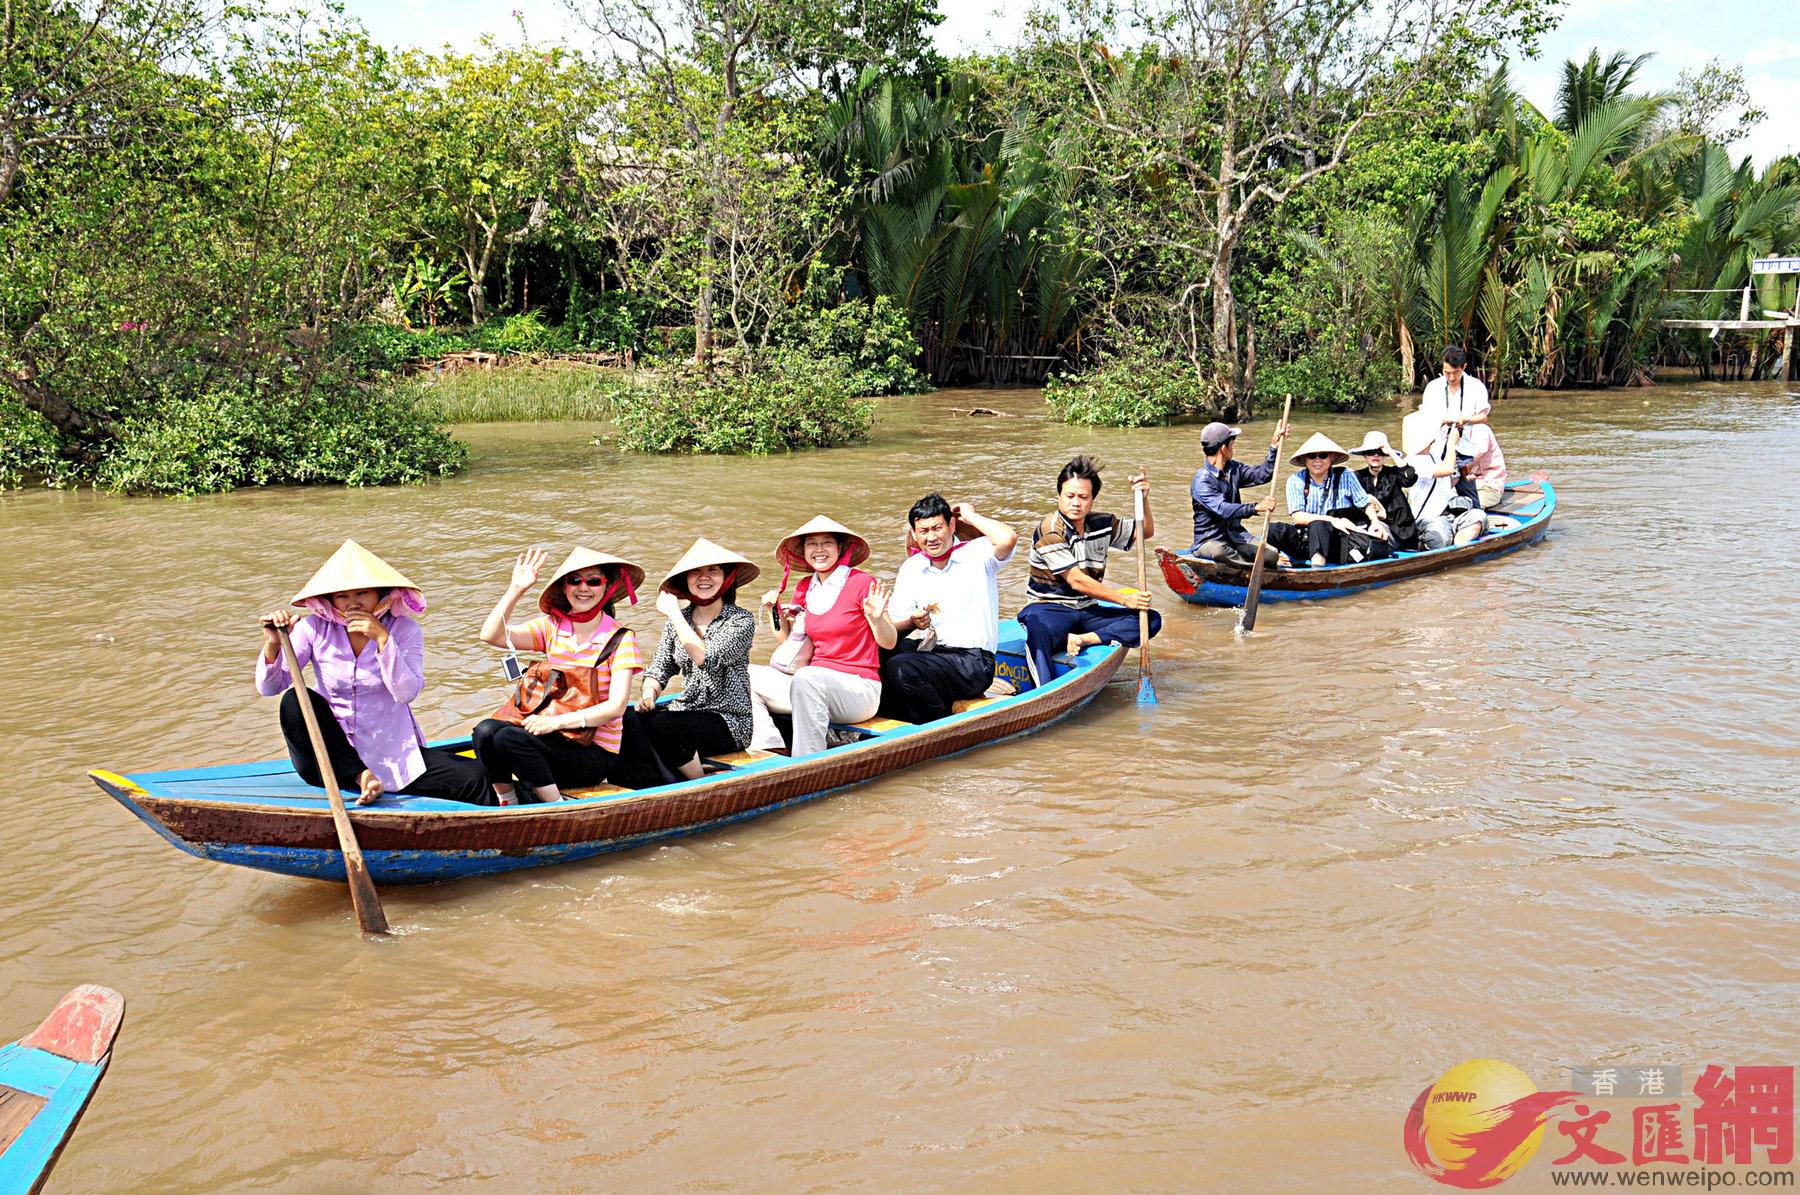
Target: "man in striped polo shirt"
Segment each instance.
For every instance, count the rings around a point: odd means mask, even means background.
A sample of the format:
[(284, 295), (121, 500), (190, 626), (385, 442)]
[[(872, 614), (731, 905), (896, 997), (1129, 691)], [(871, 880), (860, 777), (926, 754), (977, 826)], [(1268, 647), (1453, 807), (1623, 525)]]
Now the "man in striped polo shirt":
[[(1101, 488), (1099, 465), (1090, 457), (1078, 456), (1065, 465), (1057, 480), (1057, 510), (1034, 527), (1026, 588), (1029, 603), (1017, 615), (1027, 634), (1027, 662), (1036, 684), (1047, 683), (1053, 676), (1052, 657), (1059, 652), (1074, 653), (1089, 645), (1112, 641), (1134, 647), (1139, 643), (1138, 611), (1150, 609), (1148, 592), (1125, 592), (1103, 584), (1109, 550), (1130, 551), (1139, 532), (1136, 520), (1091, 510)], [(1133, 489), (1144, 494), (1144, 535), (1155, 535), (1147, 477), (1141, 472), (1130, 480)], [(1161, 616), (1151, 609), (1148, 616), (1151, 637), (1160, 632)]]

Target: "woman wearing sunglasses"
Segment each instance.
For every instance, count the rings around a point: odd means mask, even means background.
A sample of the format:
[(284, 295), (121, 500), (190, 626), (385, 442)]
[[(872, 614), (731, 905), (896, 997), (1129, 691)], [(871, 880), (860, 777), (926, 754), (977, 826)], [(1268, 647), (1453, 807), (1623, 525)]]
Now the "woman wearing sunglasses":
[[(309, 785), (322, 786), (322, 776), (299, 703), (302, 692), (313, 705), (329, 765), (341, 788), (366, 805), (387, 794), (435, 797), (471, 803), (492, 803), (485, 776), (471, 760), (428, 746), (409, 705), (424, 688), (423, 635), (416, 619), (426, 611), (423, 595), (405, 576), (352, 540), (347, 540), (291, 601), (307, 615), (286, 608), (261, 615), (264, 642), (255, 673), (259, 694), (281, 695), (280, 724), (296, 774)], [(294, 683), (282, 656), (277, 631), (288, 628), (298, 667), (311, 663), (322, 693)]]
[(633, 632), (614, 620), (614, 604), (621, 593), (633, 604), (646, 572), (639, 565), (579, 546), (565, 559), (539, 597), (540, 614), (519, 625), (509, 621), (517, 601), (535, 583), (547, 555), (540, 549), (529, 549), (517, 557), (510, 584), (483, 624), (480, 639), (488, 645), (540, 652), (557, 680), (555, 704), (533, 712), (522, 709), (524, 701), (512, 702), (499, 713), (519, 715), (517, 723), (495, 716), (476, 725), (472, 743), (500, 805), (516, 804), (515, 779), (535, 789), (540, 801), (560, 801), (563, 787), (587, 787), (604, 783), (612, 772), (621, 746), (622, 722), (634, 674), (644, 668)]
[(1349, 460), (1349, 453), (1322, 433), (1316, 433), (1289, 459), (1299, 471), (1290, 476), (1285, 489), (1291, 522), (1272, 526), (1269, 540), (1297, 564), (1304, 562), (1313, 566), (1355, 563), (1392, 556), (1381, 503), (1367, 493), (1353, 472), (1339, 467)]

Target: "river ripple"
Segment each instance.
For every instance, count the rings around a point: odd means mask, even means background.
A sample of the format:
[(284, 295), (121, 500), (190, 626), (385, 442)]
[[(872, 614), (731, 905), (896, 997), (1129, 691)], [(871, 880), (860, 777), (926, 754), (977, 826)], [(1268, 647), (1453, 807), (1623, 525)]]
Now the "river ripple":
[[(587, 427), (465, 428), (477, 457), (466, 477), (410, 490), (250, 492), (185, 502), (37, 492), (0, 496), (5, 664), (0, 680), (0, 1037), (14, 1037), (74, 983), (100, 981), (127, 992), (131, 1009), (112, 1072), (58, 1170), (52, 1190), (754, 1190), (1421, 1189), (1399, 1146), (1412, 1095), (1456, 1060), (1497, 1055), (1549, 1084), (1570, 1063), (1794, 1061), (1800, 911), (1794, 802), (1800, 654), (1791, 617), (1800, 405), (1772, 386), (1675, 385), (1646, 391), (1511, 398), (1495, 417), (1514, 470), (1549, 469), (1562, 500), (1550, 540), (1501, 562), (1317, 607), (1267, 607), (1251, 642), (1233, 641), (1233, 615), (1165, 601), (1152, 713), (1119, 684), (1057, 731), (900, 774), (832, 799), (674, 844), (558, 869), (384, 894), (395, 940), (362, 943), (341, 888), (205, 864), (173, 851), (80, 776), (90, 765), (142, 770), (277, 754), (272, 705), (252, 696), (253, 612), (280, 603), (345, 534), (404, 568), (430, 595), (426, 732), (460, 728), (497, 703), (493, 656), (473, 635), (522, 544), (588, 542), (662, 570), (700, 533), (764, 560), (778, 535), (821, 509), (870, 534), (883, 572), (898, 564), (900, 512), (930, 487), (1022, 526), (1047, 508), (1054, 469), (1080, 447), (1112, 464), (1102, 509), (1119, 501), (1128, 465), (1151, 469), (1165, 544), (1184, 544), (1196, 429), (1088, 432), (1047, 422), (1035, 392), (954, 392), (886, 403), (870, 445), (770, 460), (640, 459), (586, 446)], [(1352, 444), (1375, 417), (1304, 420)], [(975, 402), (1011, 416), (973, 421), (946, 412)], [(1006, 608), (1016, 606), (1023, 561), (1009, 570)]]

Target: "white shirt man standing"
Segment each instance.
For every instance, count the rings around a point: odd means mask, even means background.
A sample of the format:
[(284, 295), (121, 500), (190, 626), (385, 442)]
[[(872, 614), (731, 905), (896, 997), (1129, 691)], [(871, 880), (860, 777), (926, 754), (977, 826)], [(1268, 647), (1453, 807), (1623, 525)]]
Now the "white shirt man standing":
[[(935, 492), (915, 503), (909, 512), (909, 523), (917, 550), (898, 570), (888, 616), (902, 637), (891, 652), (883, 652), (883, 714), (905, 721), (921, 722), (949, 715), (954, 701), (981, 697), (993, 682), (998, 641), (998, 573), (1014, 552), (1018, 533), (1004, 524), (982, 517), (967, 503), (950, 504)], [(920, 650), (920, 640), (905, 638), (911, 630), (932, 629), (936, 642), (931, 650)], [(959, 523), (979, 532), (979, 537), (957, 542)]]
[(1433, 413), (1435, 422), (1442, 426), (1488, 423), (1491, 409), (1489, 393), (1483, 382), (1466, 371), (1466, 354), (1460, 346), (1452, 345), (1445, 349), (1442, 360), (1443, 373), (1426, 384), (1421, 399), (1420, 410)]

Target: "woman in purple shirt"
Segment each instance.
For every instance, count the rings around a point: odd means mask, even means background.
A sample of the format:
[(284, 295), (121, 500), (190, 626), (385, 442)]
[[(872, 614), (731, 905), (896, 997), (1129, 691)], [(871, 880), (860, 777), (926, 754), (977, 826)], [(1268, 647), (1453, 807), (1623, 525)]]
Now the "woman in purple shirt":
[(423, 688), (423, 636), (415, 617), (425, 611), (425, 600), (410, 580), (350, 539), (292, 599), (311, 616), (280, 609), (261, 616), (265, 641), (255, 669), (258, 692), (266, 697), (284, 693), (279, 718), (294, 770), (307, 784), (322, 785), (322, 777), (275, 630), (289, 627), (297, 663), (303, 669), (310, 660), (322, 693), (308, 689), (333, 774), (342, 789), (358, 791), (357, 804), (369, 804), (386, 793), (444, 798), (474, 804), (492, 804), (492, 790), (477, 762), (427, 745), (409, 706)]

